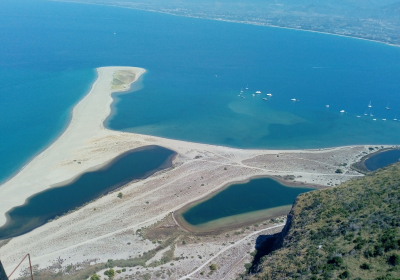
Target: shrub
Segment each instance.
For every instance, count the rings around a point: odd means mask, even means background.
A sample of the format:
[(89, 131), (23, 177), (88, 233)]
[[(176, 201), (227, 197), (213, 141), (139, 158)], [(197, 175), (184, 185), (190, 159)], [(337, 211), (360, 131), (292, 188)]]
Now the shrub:
[(211, 264), (210, 266), (210, 270), (214, 271), (215, 270), (217, 269), (217, 265), (215, 264)]
[(113, 268), (109, 268), (111, 269), (105, 271), (104, 274), (105, 275), (109, 277), (109, 278), (113, 278), (115, 276), (115, 272)]
[(100, 278), (96, 273), (92, 275), (90, 279), (91, 280), (100, 280)]
[(394, 265), (392, 266), (399, 265), (400, 263), (400, 255), (398, 254), (394, 254), (388, 258), (390, 259), (388, 260), (389, 264)]
[(339, 275), (340, 280), (341, 279), (345, 279), (350, 277), (350, 272), (347, 270), (345, 271)]
[(371, 268), (371, 265), (367, 263), (363, 263), (360, 267), (361, 269), (368, 270)]
[(123, 195), (121, 192), (119, 193), (118, 194), (118, 198), (122, 199)]
[(344, 172), (340, 169), (338, 169), (334, 172), (339, 174), (342, 173)]

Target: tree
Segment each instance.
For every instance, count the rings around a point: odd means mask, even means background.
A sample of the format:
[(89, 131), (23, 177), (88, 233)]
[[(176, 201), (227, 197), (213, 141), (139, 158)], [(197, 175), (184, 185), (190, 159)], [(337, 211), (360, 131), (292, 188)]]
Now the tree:
[(336, 173), (340, 173), (339, 174), (344, 172), (340, 169), (338, 169), (334, 172)]
[(121, 192), (118, 194), (118, 198), (122, 199), (123, 195)]
[(217, 265), (215, 264), (211, 264), (210, 266), (210, 270), (214, 271), (215, 270), (217, 269)]

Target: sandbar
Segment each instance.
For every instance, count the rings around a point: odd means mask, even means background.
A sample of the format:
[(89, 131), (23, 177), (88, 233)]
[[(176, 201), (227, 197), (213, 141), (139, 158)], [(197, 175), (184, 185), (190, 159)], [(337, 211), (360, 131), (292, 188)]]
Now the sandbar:
[[(31, 254), (33, 263), (41, 269), (51, 266), (61, 256), (64, 261), (60, 263), (61, 269), (66, 269), (67, 265), (78, 266), (83, 263), (94, 263), (105, 262), (109, 259), (128, 259), (157, 246), (134, 233), (139, 229), (164, 221), (173, 212), (222, 188), (231, 182), (243, 181), (256, 176), (277, 176), (282, 179), (289, 178), (291, 182), (328, 186), (332, 186), (363, 175), (351, 169), (350, 165), (370, 153), (367, 145), (308, 150), (247, 150), (174, 140), (151, 136), (109, 130), (102, 124), (111, 112), (112, 93), (127, 91), (133, 83), (144, 73), (146, 69), (131, 67), (102, 67), (97, 69), (98, 77), (88, 94), (74, 107), (70, 124), (62, 135), (51, 145), (27, 164), (25, 168), (0, 187), (0, 227), (6, 222), (5, 213), (15, 206), (22, 205), (28, 197), (65, 181), (71, 180), (83, 173), (101, 167), (128, 150), (148, 145), (159, 145), (175, 151), (178, 155), (174, 160), (172, 168), (157, 173), (146, 179), (129, 183), (120, 190), (124, 195), (122, 200), (114, 193), (110, 193), (71, 213), (44, 225), (26, 234), (12, 239), (5, 245), (0, 244), (0, 255), (7, 271), (14, 268), (27, 252)], [(192, 271), (206, 260), (190, 259), (175, 264), (171, 277), (178, 278)], [(220, 252), (220, 246), (213, 243), (208, 243), (198, 251), (208, 249), (207, 254)], [(181, 253), (190, 252), (192, 246), (175, 248)], [(338, 166), (344, 171), (340, 174), (334, 173)], [(138, 91), (128, 94), (142, 94)], [(131, 244), (127, 251), (127, 243)]]

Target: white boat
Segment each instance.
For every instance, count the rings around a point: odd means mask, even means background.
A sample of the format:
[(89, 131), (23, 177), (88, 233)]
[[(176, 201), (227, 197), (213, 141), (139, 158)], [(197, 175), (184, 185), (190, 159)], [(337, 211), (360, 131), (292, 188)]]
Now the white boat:
[(243, 90), (241, 89), (240, 93), (243, 93)]
[(396, 121), (397, 121), (397, 114), (393, 120)]
[(255, 93), (257, 94), (261, 94), (261, 91), (256, 91)]
[(263, 98), (263, 100), (267, 101), (267, 98)]
[(294, 102), (298, 100), (294, 98), (292, 98), (291, 101), (295, 101)]
[(270, 93), (268, 93), (267, 96), (272, 96), (272, 94)]
[(382, 119), (382, 121), (386, 121), (386, 119)]
[(327, 105), (325, 106), (328, 108), (331, 106)]
[(345, 110), (341, 110), (340, 113), (345, 113)]
[(371, 117), (373, 117), (373, 114), (370, 114)]
[(389, 103), (388, 104), (386, 107), (386, 110), (390, 110)]
[(373, 119), (373, 121), (376, 121), (376, 119)]
[(252, 94), (253, 98), (255, 95), (256, 94)]
[(243, 95), (242, 98), (245, 98)]
[(357, 116), (357, 118), (360, 118), (360, 116)]
[(245, 89), (248, 90), (248, 84)]
[(371, 100), (368, 106), (370, 109), (372, 107), (371, 102)]
[(367, 116), (369, 114), (365, 113), (364, 115)]

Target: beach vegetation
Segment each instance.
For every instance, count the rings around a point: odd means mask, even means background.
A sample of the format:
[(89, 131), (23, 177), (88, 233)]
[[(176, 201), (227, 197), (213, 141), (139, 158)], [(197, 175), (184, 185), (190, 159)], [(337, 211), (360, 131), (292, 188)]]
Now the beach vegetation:
[(100, 276), (95, 273), (96, 274), (93, 274), (90, 278), (90, 280), (100, 280)]
[(121, 192), (118, 193), (118, 198), (122, 199), (123, 195), (123, 193)]
[(115, 272), (113, 268), (109, 268), (111, 269), (105, 271), (104, 274), (105, 275), (109, 277), (110, 279), (114, 277), (115, 276)]

